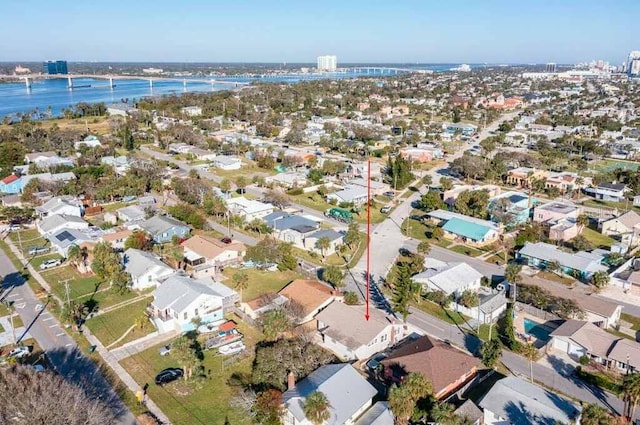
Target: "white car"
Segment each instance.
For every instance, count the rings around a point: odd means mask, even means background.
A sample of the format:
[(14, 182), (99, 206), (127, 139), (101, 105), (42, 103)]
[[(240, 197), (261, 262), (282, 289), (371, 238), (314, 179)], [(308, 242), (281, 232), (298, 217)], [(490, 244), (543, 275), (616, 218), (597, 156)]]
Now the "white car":
[(30, 353), (31, 349), (29, 347), (25, 346), (20, 346), (15, 348), (9, 352), (8, 356), (13, 358), (20, 359), (26, 356)]
[(59, 266), (62, 262), (60, 259), (51, 259), (53, 260), (48, 260), (43, 262), (40, 266), (41, 271), (42, 270), (46, 270), (55, 267)]

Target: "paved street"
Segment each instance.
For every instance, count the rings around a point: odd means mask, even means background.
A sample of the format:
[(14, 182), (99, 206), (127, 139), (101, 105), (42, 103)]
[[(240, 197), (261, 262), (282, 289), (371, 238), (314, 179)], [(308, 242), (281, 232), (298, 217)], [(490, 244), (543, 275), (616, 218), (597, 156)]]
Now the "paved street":
[(57, 319), (45, 308), (39, 311), (35, 307), (41, 303), (26, 283), (24, 278), (15, 268), (13, 264), (4, 252), (0, 250), (0, 276), (4, 276), (1, 299), (12, 301), (29, 332), (36, 340), (49, 359), (57, 372), (68, 380), (86, 388), (89, 394), (99, 398), (109, 406), (122, 424), (136, 424), (134, 417), (102, 375), (96, 365), (80, 351), (74, 341), (61, 326)]

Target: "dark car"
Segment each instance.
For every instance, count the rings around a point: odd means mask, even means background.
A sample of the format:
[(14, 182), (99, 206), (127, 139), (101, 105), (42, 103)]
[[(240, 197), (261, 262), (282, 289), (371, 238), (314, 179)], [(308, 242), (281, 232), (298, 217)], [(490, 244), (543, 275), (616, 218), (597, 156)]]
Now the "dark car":
[(221, 240), (222, 243), (226, 244), (230, 244), (232, 243), (232, 239), (228, 237), (223, 237)]
[(162, 371), (155, 377), (155, 381), (156, 385), (161, 385), (166, 384), (178, 379), (183, 376), (183, 370), (179, 368), (169, 368)]

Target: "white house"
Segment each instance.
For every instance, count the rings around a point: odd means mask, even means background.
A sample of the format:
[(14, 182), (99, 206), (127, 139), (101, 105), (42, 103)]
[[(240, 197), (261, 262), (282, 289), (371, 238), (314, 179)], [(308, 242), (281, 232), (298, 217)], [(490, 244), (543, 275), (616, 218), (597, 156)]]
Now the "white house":
[(205, 281), (195, 280), (186, 276), (174, 275), (164, 281), (153, 293), (154, 300), (150, 303), (153, 316), (160, 332), (175, 330), (185, 332), (196, 329), (196, 320), (204, 324), (218, 322), (224, 319), (224, 299), (226, 294), (230, 289), (219, 283), (212, 281)]
[(255, 200), (250, 200), (244, 197), (238, 197), (236, 198), (231, 198), (226, 201), (227, 207), (232, 214), (241, 216), (248, 223), (256, 219), (260, 219), (270, 214), (274, 211), (274, 207), (272, 204), (260, 202)]
[(84, 146), (90, 148), (101, 147), (102, 145), (100, 141), (97, 137), (93, 135), (88, 135), (84, 140), (80, 141), (74, 143), (74, 146), (75, 150), (79, 150), (80, 148)]
[(196, 235), (183, 242), (185, 262), (194, 267), (198, 275), (215, 273), (222, 267), (237, 264), (241, 262), (246, 252), (246, 246), (237, 240), (227, 244), (217, 239), (206, 236)]
[(162, 280), (166, 278), (175, 272), (173, 268), (161, 261), (161, 259), (152, 253), (131, 248), (125, 251), (123, 255), (123, 263), (126, 272), (130, 274), (133, 289), (140, 290), (152, 287), (158, 286)]
[(340, 302), (334, 302), (329, 305), (316, 316), (318, 333), (321, 341), (320, 345), (336, 354), (340, 358), (346, 360), (358, 360), (365, 359), (393, 345), (403, 338), (403, 327), (401, 323), (396, 324), (393, 318), (374, 308), (370, 310), (370, 320), (364, 320), (365, 309), (363, 305), (350, 306)]
[(136, 205), (130, 205), (119, 209), (116, 211), (118, 218), (122, 221), (126, 223), (132, 223), (141, 222), (146, 219), (146, 213), (143, 207)]
[(451, 263), (444, 266), (430, 268), (423, 272), (413, 276), (413, 280), (421, 285), (425, 291), (441, 291), (448, 295), (454, 294), (457, 297), (467, 290), (477, 291), (481, 285), (482, 274), (466, 263)]
[(51, 215), (70, 215), (80, 217), (82, 216), (83, 212), (82, 204), (78, 201), (70, 197), (54, 197), (42, 205), (36, 207), (35, 210), (42, 218)]
[(236, 157), (224, 156), (216, 156), (212, 161), (212, 166), (224, 170), (237, 170), (241, 169), (242, 165), (242, 160)]
[(80, 217), (73, 215), (56, 214), (54, 215), (50, 215), (36, 222), (36, 227), (41, 236), (46, 236), (65, 228), (80, 230), (89, 228), (89, 223)]
[[(67, 228), (63, 228), (46, 236), (50, 243), (53, 251), (57, 253), (64, 258), (67, 258), (69, 249), (74, 245), (79, 246), (85, 243), (95, 243), (96, 239), (91, 235), (88, 232), (80, 230)], [(102, 233), (96, 231), (94, 235), (98, 236)]]
[(181, 108), (181, 112), (186, 115), (190, 117), (198, 116), (202, 115), (202, 108), (198, 106), (189, 106)]
[(327, 194), (326, 198), (328, 202), (333, 201), (337, 204), (346, 203), (352, 203), (355, 205), (360, 205), (366, 203), (367, 199), (367, 188), (362, 186), (351, 185), (347, 185), (344, 189), (334, 192)]

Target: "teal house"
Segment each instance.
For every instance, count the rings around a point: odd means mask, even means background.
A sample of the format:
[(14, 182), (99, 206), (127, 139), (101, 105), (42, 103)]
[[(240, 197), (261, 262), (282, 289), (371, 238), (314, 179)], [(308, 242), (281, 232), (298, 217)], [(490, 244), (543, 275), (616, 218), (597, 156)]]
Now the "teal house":
[(141, 223), (140, 222), (140, 227), (151, 236), (155, 243), (164, 243), (171, 242), (176, 235), (180, 240), (186, 238), (190, 232), (190, 227), (175, 219), (167, 216), (157, 215)]
[(535, 198), (531, 198), (525, 193), (514, 191), (508, 191), (490, 199), (488, 207), (489, 214), (492, 221), (503, 223), (507, 228), (512, 228), (520, 224), (526, 223), (530, 218), (532, 214), (532, 210), (538, 202)]
[(431, 212), (427, 214), (433, 222), (440, 224), (446, 238), (470, 245), (481, 246), (495, 242), (501, 233), (501, 227), (497, 224), (491, 221), (479, 219), (450, 211), (440, 209)]

